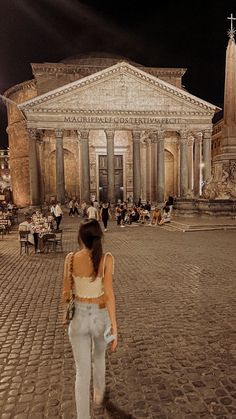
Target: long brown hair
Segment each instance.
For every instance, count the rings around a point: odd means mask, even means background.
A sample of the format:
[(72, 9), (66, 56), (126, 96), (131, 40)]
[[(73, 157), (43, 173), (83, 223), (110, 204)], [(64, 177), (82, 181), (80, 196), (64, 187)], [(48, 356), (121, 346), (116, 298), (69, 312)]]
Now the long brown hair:
[(97, 276), (100, 263), (103, 254), (102, 243), (102, 239), (103, 235), (102, 230), (99, 223), (96, 219), (86, 219), (81, 222), (79, 229), (78, 236), (78, 240), (79, 244), (84, 243), (85, 247), (91, 250), (91, 257), (93, 265), (94, 272), (94, 276)]

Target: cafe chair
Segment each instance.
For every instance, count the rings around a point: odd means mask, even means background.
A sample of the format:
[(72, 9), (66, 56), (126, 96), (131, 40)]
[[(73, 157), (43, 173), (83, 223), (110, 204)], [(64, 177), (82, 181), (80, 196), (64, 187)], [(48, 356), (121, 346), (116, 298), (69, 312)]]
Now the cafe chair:
[(54, 251), (55, 251), (55, 239), (56, 237), (54, 233), (55, 232), (48, 234), (46, 240), (44, 242), (44, 252), (47, 253), (51, 250)]
[(3, 237), (6, 231), (5, 230), (5, 226), (4, 225), (0, 225), (0, 235), (3, 240)]
[(28, 239), (29, 231), (27, 231), (21, 230), (23, 231), (19, 231), (19, 235), (20, 249), (20, 254), (22, 254), (22, 250), (23, 248), (24, 252), (28, 254), (29, 252), (29, 244)]
[(54, 230), (55, 237), (54, 242), (54, 249), (56, 252), (58, 247), (62, 253), (63, 252), (62, 241), (62, 236), (63, 230), (61, 229), (57, 229), (59, 230)]

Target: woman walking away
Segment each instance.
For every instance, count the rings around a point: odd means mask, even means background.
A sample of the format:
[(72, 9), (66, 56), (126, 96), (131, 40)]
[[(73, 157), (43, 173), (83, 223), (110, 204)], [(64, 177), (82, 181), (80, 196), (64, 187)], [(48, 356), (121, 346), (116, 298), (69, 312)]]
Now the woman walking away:
[(76, 368), (75, 394), (77, 413), (77, 419), (90, 419), (90, 387), (92, 358), (93, 360), (93, 377), (94, 393), (93, 397), (94, 401), (97, 405), (101, 405), (103, 401), (105, 389), (105, 353), (108, 342), (111, 342), (111, 350), (114, 351), (117, 345), (117, 326), (115, 308), (115, 300), (112, 283), (112, 279), (114, 267), (114, 260), (111, 253), (103, 253), (102, 244), (102, 240), (103, 234), (99, 222), (94, 219), (86, 219), (80, 224), (78, 239), (80, 246), (80, 250), (67, 255), (65, 260), (64, 271), (63, 301), (68, 302), (70, 297), (71, 283), (71, 277), (70, 272), (72, 272), (73, 283), (72, 287), (75, 300), (75, 314), (69, 325), (69, 337), (72, 347)]
[(111, 216), (111, 215), (108, 203), (104, 203), (102, 204), (101, 213), (101, 217), (104, 227), (104, 231), (107, 231), (107, 227), (108, 221)]

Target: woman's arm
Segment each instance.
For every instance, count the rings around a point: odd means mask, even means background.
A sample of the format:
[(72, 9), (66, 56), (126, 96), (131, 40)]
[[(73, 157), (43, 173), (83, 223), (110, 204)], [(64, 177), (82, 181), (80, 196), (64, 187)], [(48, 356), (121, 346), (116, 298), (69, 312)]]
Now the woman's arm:
[(105, 263), (104, 276), (104, 290), (106, 305), (110, 317), (112, 328), (112, 334), (116, 335), (116, 339), (112, 342), (111, 349), (113, 351), (114, 351), (117, 345), (117, 329), (116, 312), (115, 297), (113, 289), (113, 277), (112, 279), (113, 273), (113, 258), (111, 254), (107, 254)]
[(70, 267), (71, 257), (72, 259), (73, 251), (66, 256), (64, 264), (64, 270), (63, 283), (62, 298), (62, 302), (65, 303), (69, 301), (70, 300), (71, 286)]

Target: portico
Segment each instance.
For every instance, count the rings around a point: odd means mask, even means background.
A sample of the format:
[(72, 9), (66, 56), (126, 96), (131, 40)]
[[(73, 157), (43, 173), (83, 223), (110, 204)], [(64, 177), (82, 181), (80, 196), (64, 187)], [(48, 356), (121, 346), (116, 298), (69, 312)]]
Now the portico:
[[(112, 66), (19, 104), (26, 117), (29, 132), (30, 156), (29, 174), (30, 184), (30, 204), (38, 204), (54, 196), (63, 203), (68, 196), (77, 196), (88, 203), (94, 195), (98, 199), (114, 202), (121, 197), (125, 201), (130, 195), (136, 203), (139, 199), (163, 202), (169, 194), (184, 197), (191, 193), (199, 196), (201, 189), (201, 183), (211, 175), (211, 140), (212, 118), (216, 110), (215, 106), (196, 97), (183, 90), (164, 81), (126, 62), (120, 62)], [(41, 145), (37, 147), (37, 138), (40, 138)]]

